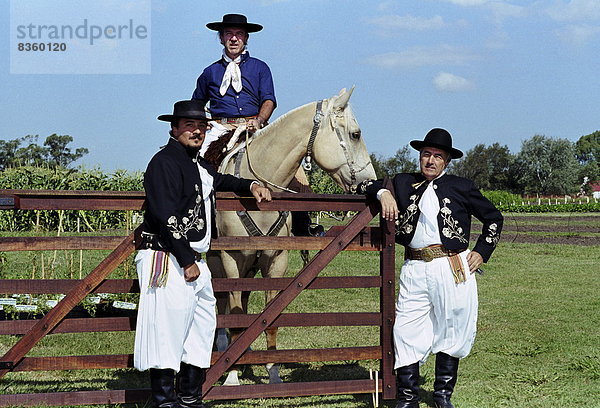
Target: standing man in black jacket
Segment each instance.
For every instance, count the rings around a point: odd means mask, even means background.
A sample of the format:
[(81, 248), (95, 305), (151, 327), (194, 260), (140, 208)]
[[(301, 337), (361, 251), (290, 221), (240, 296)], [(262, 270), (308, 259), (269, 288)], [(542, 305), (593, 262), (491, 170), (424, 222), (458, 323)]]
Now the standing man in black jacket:
[[(446, 174), (446, 168), (452, 158), (460, 158), (463, 152), (452, 147), (452, 137), (446, 130), (437, 128), (431, 130), (422, 141), (411, 141), (411, 146), (420, 152), (420, 173), (397, 174), (393, 179), (394, 195), (383, 187), (381, 181), (363, 183), (362, 192), (380, 200), (383, 218), (396, 221), (396, 242), (405, 247), (405, 261), (402, 267), (394, 330), (395, 364), (398, 386), (398, 402), (395, 408), (418, 408), (420, 399), (418, 393), (419, 365), (424, 363), (430, 353), (436, 354), (435, 375), (433, 398), (437, 408), (454, 408), (450, 400), (457, 378), (459, 359), (468, 355), (475, 339), (478, 305), (475, 272), (489, 259), (498, 242), (504, 218), (493, 204), (486, 199), (470, 180)], [(472, 215), (483, 223), (482, 233), (472, 251), (468, 249)]]
[[(150, 370), (152, 396), (155, 406), (163, 408), (203, 407), (201, 392), (205, 376), (205, 369), (209, 367), (216, 324), (215, 301), (211, 283), (211, 275), (203, 256), (210, 246), (211, 236), (215, 236), (215, 191), (234, 191), (240, 194), (252, 194), (258, 202), (271, 200), (270, 190), (253, 181), (217, 173), (199, 154), (208, 124), (203, 104), (194, 100), (176, 102), (173, 115), (162, 115), (157, 118), (171, 123), (170, 138), (167, 145), (151, 159), (145, 174), (146, 209), (142, 235), (142, 248), (136, 258), (140, 290), (140, 297), (134, 351), (134, 366), (141, 371)], [(178, 387), (175, 391), (175, 376), (178, 371)]]

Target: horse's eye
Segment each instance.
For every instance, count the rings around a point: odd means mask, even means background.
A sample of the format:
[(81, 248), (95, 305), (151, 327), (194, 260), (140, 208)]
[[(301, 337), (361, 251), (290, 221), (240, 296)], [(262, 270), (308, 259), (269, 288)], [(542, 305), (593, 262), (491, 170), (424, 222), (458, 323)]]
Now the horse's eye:
[(355, 140), (359, 140), (361, 136), (361, 131), (359, 130), (360, 131), (352, 132), (351, 134), (351, 138)]

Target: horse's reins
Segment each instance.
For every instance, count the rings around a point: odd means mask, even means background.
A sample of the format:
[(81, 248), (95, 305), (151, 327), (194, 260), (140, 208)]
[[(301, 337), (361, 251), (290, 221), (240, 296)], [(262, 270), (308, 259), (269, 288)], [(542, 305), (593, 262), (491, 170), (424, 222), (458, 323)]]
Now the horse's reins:
[(246, 155), (248, 166), (250, 171), (257, 179), (263, 183), (290, 193), (297, 193), (297, 192), (286, 187), (280, 186), (272, 182), (261, 176), (253, 169), (250, 158), (249, 145), (250, 147), (249, 138), (249, 133), (246, 129)]

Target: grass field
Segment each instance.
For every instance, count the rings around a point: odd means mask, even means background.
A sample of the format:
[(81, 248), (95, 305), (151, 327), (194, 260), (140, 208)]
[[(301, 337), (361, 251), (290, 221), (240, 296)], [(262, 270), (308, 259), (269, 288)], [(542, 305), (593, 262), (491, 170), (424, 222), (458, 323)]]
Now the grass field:
[[(539, 234), (532, 234), (536, 243), (502, 242), (485, 268), (485, 274), (478, 278), (480, 305), (478, 333), (473, 352), (461, 362), (458, 382), (453, 400), (457, 408), (486, 408), (491, 407), (540, 408), (553, 407), (600, 408), (600, 216), (588, 215), (580, 223), (575, 216), (565, 217), (564, 222), (551, 218), (519, 216), (519, 226), (543, 229), (547, 239), (540, 239)], [(0, 381), (1, 394), (148, 387), (147, 375), (133, 370), (91, 370), (23, 373), (10, 373)], [(133, 349), (133, 333), (106, 334), (58, 334), (44, 339), (29, 355), (56, 355), (131, 353)], [(377, 344), (379, 329), (322, 327), (305, 329), (286, 328), (280, 329), (279, 348), (333, 347)], [(378, 292), (372, 289), (309, 290), (291, 304), (287, 312), (350, 311), (378, 311)], [(285, 364), (281, 369), (282, 378), (287, 382), (369, 378), (369, 369), (378, 369), (378, 361), (345, 361), (336, 363)], [(211, 402), (208, 406), (218, 408), (245, 407), (283, 407), (364, 408), (372, 406), (370, 394)], [(377, 253), (344, 253), (323, 272), (330, 276), (378, 274)], [(553, 234), (562, 234), (565, 226), (581, 225), (585, 235), (596, 239), (595, 245), (551, 244)], [(433, 357), (422, 368), (423, 408), (432, 406)], [(243, 383), (262, 383), (267, 381), (266, 371), (260, 365), (246, 369)], [(18, 265), (29, 265), (31, 254), (22, 253), (18, 255), (7, 253), (2, 275), (5, 279), (19, 273), (11, 269), (16, 257), (30, 257)], [(0, 336), (0, 351), (4, 352), (18, 339), (14, 336)], [(262, 294), (256, 293), (252, 297), (252, 312), (258, 312), (264, 303)], [(293, 253), (289, 276), (301, 267), (297, 253)], [(265, 348), (262, 336), (252, 347), (256, 349)], [(381, 407), (394, 407), (394, 401), (380, 401)], [(30, 278), (30, 271), (26, 269), (22, 278)], [(131, 274), (130, 270), (123, 269), (122, 274)]]

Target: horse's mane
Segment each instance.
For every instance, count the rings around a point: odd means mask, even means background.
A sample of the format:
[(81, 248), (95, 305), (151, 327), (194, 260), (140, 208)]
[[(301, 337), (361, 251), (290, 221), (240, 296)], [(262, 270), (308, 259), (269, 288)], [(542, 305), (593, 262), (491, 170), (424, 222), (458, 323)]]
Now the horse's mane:
[(280, 127), (287, 117), (291, 115), (295, 112), (301, 109), (307, 105), (303, 105), (301, 106), (293, 109), (280, 116), (274, 121), (264, 128), (259, 131), (260, 133), (258, 134), (268, 133), (275, 130), (279, 127)]

